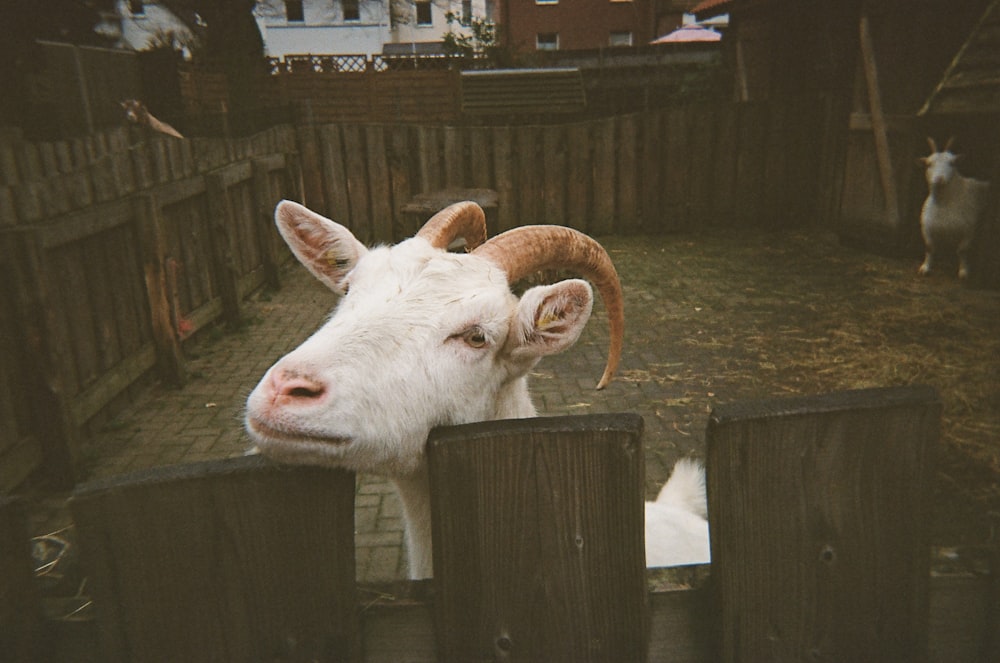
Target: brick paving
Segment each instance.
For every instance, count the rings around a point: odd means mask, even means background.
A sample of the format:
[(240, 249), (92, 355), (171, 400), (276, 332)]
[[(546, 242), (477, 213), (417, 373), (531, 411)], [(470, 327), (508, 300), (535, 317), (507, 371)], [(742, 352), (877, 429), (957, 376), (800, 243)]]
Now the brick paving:
[[(607, 335), (604, 313), (599, 305), (578, 344), (566, 353), (542, 360), (530, 378), (536, 403), (543, 414), (572, 414), (629, 411), (641, 413), (645, 422), (647, 494), (653, 496), (678, 456), (703, 454), (705, 426), (712, 404), (739, 399), (871, 386), (870, 377), (820, 370), (806, 362), (821, 344), (835, 341), (853, 316), (863, 323), (886, 299), (875, 289), (888, 283), (899, 300), (921, 300), (980, 326), (1000, 319), (1000, 301), (995, 294), (963, 288), (948, 274), (920, 280), (913, 275), (917, 262), (872, 257), (840, 247), (831, 236), (812, 234), (705, 233), (695, 236), (609, 238), (604, 241), (623, 279), (626, 308), (626, 348), (618, 378), (603, 392), (593, 388), (603, 369)], [(190, 348), (190, 381), (181, 389), (153, 386), (87, 444), (84, 479), (100, 478), (161, 465), (242, 455), (249, 444), (241, 424), (244, 399), (269, 366), (319, 327), (336, 299), (302, 268), (293, 264), (283, 271), (280, 291), (259, 293), (248, 302), (246, 327), (234, 333), (209, 332)], [(358, 578), (369, 582), (405, 576), (400, 505), (389, 483), (376, 477), (358, 476), (356, 510)], [(996, 348), (962, 347), (944, 361), (979, 370), (987, 356), (985, 369), (999, 374)], [(888, 343), (885, 335), (872, 335), (871, 343)]]

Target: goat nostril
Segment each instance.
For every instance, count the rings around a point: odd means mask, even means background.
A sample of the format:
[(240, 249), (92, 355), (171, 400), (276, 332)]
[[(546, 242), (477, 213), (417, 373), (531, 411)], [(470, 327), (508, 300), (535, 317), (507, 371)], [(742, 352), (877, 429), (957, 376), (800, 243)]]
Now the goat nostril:
[(274, 392), (278, 396), (283, 396), (299, 400), (317, 399), (325, 393), (325, 386), (320, 382), (291, 373), (276, 373), (272, 379)]

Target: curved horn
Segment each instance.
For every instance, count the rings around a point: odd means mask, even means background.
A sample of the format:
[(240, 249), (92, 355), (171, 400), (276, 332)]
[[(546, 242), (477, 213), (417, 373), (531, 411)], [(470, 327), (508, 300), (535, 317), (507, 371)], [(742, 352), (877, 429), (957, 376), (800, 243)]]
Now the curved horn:
[(485, 215), (481, 207), (476, 202), (465, 201), (453, 204), (438, 212), (425, 223), (415, 236), (425, 239), (438, 249), (447, 249), (449, 244), (458, 237), (464, 238), (466, 242), (466, 249), (470, 251), (484, 242), (486, 238), (486, 226)]
[(610, 333), (610, 339), (607, 363), (597, 389), (602, 389), (610, 382), (617, 368), (622, 353), (624, 326), (623, 299), (619, 277), (609, 256), (602, 246), (590, 237), (568, 227), (550, 225), (517, 227), (491, 239), (474, 251), (475, 255), (486, 258), (504, 271), (510, 284), (537, 270), (548, 269), (570, 269), (591, 281), (600, 293), (608, 314)]
[(955, 136), (953, 135), (948, 138), (948, 139), (942, 151), (946, 152), (950, 151), (951, 148), (955, 140)]
[(936, 142), (933, 137), (928, 136), (927, 141), (930, 148), (932, 154), (938, 152)]

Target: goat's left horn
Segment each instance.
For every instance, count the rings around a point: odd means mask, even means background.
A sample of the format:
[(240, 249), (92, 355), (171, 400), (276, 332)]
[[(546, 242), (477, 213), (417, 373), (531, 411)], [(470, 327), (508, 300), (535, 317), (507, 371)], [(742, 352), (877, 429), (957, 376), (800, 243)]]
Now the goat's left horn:
[(464, 238), (468, 252), (479, 246), (486, 240), (486, 224), (485, 215), (482, 209), (476, 202), (465, 201), (453, 204), (438, 212), (427, 221), (418, 232), (416, 236), (426, 239), (434, 247), (440, 249), (447, 249), (450, 243), (459, 237)]
[(610, 382), (618, 366), (622, 352), (624, 328), (623, 298), (619, 277), (610, 257), (601, 245), (586, 235), (568, 227), (549, 225), (519, 227), (496, 236), (475, 250), (476, 255), (488, 259), (504, 271), (510, 284), (536, 271), (546, 269), (564, 269), (574, 271), (592, 282), (600, 294), (608, 314), (610, 333), (608, 357), (604, 373), (596, 388), (602, 389)]

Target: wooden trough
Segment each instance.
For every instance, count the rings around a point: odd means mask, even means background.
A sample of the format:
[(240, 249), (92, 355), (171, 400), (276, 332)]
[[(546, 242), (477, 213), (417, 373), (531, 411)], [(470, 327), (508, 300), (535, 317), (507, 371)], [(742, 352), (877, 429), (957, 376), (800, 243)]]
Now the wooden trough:
[[(719, 406), (709, 420), (707, 461), (713, 565), (668, 571), (644, 569), (642, 419), (629, 414), (500, 421), (435, 430), (429, 440), (436, 578), (377, 586), (356, 585), (353, 531), (355, 477), (346, 471), (280, 467), (256, 456), (161, 469), (80, 487), (71, 504), (102, 650), (74, 660), (131, 661), (767, 661), (804, 660), (998, 661), (998, 589), (988, 573), (931, 574), (926, 528), (930, 478), (941, 413), (937, 393), (930, 388), (908, 387)], [(27, 558), (23, 520), (15, 504), (1, 504), (0, 509), (0, 631), (4, 650), (40, 660), (53, 649), (54, 624), (40, 624)]]

